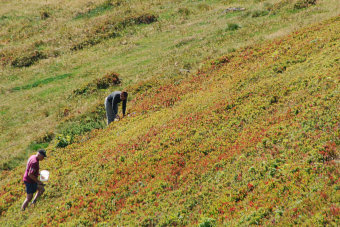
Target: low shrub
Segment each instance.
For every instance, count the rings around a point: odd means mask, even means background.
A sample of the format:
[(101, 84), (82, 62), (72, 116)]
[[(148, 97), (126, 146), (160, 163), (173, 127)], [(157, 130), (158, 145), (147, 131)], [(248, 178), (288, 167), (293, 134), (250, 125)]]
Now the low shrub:
[(139, 224), (143, 227), (145, 227), (156, 226), (157, 220), (153, 219), (155, 218), (149, 217), (147, 217)]
[(15, 58), (11, 63), (12, 66), (15, 67), (20, 68), (24, 67), (28, 67), (34, 64), (41, 59), (45, 59), (48, 57), (43, 52), (39, 51), (35, 51), (31, 52), (26, 55)]
[[(72, 51), (77, 51), (89, 46), (93, 46), (100, 43), (105, 40), (113, 38), (119, 37), (121, 32), (128, 27), (135, 25), (146, 24), (150, 24), (157, 21), (157, 16), (148, 13), (143, 15), (131, 16), (126, 18), (120, 21), (112, 20), (113, 19), (108, 20), (97, 26), (93, 28), (83, 40), (78, 43), (74, 44), (71, 48)], [(83, 32), (86, 33), (88, 32)]]
[(199, 227), (212, 227), (216, 226), (217, 221), (216, 220), (216, 219), (211, 218), (207, 218), (203, 220), (202, 223), (199, 224)]
[(65, 147), (77, 141), (77, 137), (83, 135), (88, 132), (92, 131), (94, 129), (101, 129), (105, 127), (106, 123), (105, 124), (106, 114), (104, 104), (99, 102), (95, 104), (90, 112), (76, 117), (69, 118), (68, 120), (61, 123), (57, 126), (57, 130), (59, 134), (56, 135), (55, 146), (58, 147)]
[[(105, 126), (104, 122), (100, 122), (95, 119), (88, 118), (87, 120), (78, 122), (69, 122), (63, 125), (62, 134), (56, 137), (58, 142), (57, 143), (57, 147), (65, 147), (75, 141), (77, 136), (79, 136), (91, 131), (94, 129), (100, 129), (104, 127)], [(58, 146), (58, 144), (63, 145), (65, 146)]]
[(274, 67), (273, 70), (275, 73), (282, 73), (286, 71), (287, 67), (286, 65), (278, 65)]
[(131, 22), (132, 21), (136, 24), (150, 24), (157, 21), (157, 16), (156, 16), (152, 14), (147, 14), (143, 15), (136, 17), (131, 18)]
[(73, 94), (76, 95), (90, 94), (95, 92), (99, 89), (105, 89), (110, 87), (113, 86), (121, 84), (121, 80), (119, 78), (119, 74), (115, 73), (116, 72), (113, 72), (106, 74), (104, 77), (97, 79), (91, 82), (86, 84), (80, 88), (77, 89), (73, 91)]
[(98, 89), (105, 89), (111, 86), (117, 85), (121, 83), (121, 80), (119, 78), (119, 74), (113, 72), (111, 73), (106, 74), (103, 78), (97, 79), (95, 84)]
[(297, 1), (294, 5), (294, 9), (302, 9), (307, 8), (313, 5), (316, 5), (317, 1), (318, 0), (301, 0)]
[(228, 23), (228, 25), (226, 29), (226, 31), (234, 31), (239, 29), (240, 27), (241, 29), (241, 26), (237, 24), (233, 23)]
[(70, 143), (71, 145), (71, 136), (68, 135), (58, 134), (56, 137), (55, 147), (59, 148), (63, 148), (69, 145)]
[(46, 9), (42, 10), (40, 12), (40, 19), (44, 20), (50, 17), (51, 15), (50, 11)]

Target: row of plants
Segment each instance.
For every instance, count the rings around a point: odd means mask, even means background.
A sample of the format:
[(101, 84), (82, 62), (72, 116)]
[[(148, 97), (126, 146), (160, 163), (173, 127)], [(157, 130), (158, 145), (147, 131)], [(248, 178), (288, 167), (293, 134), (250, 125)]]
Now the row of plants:
[[(164, 14), (163, 19), (169, 12), (164, 13), (163, 9), (168, 7), (168, 2), (163, 1), (162, 3), (145, 2), (115, 1), (108, 0), (97, 4), (90, 2), (79, 9), (73, 18), (73, 23), (69, 25), (76, 28), (71, 28), (69, 33), (64, 31), (65, 27), (61, 27), (55, 26), (53, 21), (62, 19), (58, 13), (58, 7), (52, 4), (48, 4), (37, 11), (39, 16), (34, 15), (26, 21), (23, 21), (22, 29), (15, 32), (11, 32), (10, 26), (6, 34), (7, 42), (16, 42), (24, 37), (27, 41), (41, 32), (51, 36), (50, 30), (46, 29), (48, 23), (53, 29), (57, 29), (53, 31), (53, 37), (49, 37), (48, 40), (35, 39), (28, 42), (23, 42), (20, 47), (12, 45), (0, 51), (0, 61), (1, 65), (9, 65), (20, 68), (24, 67), (28, 67), (43, 59), (57, 57), (71, 50), (75, 51), (98, 44), (108, 39), (119, 37), (127, 31), (130, 27), (133, 30), (134, 25), (150, 24), (158, 21), (159, 15), (151, 11), (142, 13), (130, 6), (136, 4), (140, 4), (142, 8), (149, 9), (158, 5), (162, 5), (154, 10)], [(283, 10), (302, 10), (319, 3), (315, 0), (282, 0), (274, 3), (268, 2), (264, 2), (262, 9), (249, 10), (247, 9), (243, 16), (246, 17), (249, 15), (254, 18), (270, 15), (275, 15), (279, 13)], [(179, 7), (175, 13), (170, 13), (173, 17), (178, 16), (185, 17), (187, 20), (194, 10), (186, 7)], [(194, 4), (199, 10), (199, 12), (213, 10), (209, 4), (201, 3)], [(233, 31), (239, 29), (241, 26), (231, 22), (227, 29)], [(9, 20), (13, 16), (3, 16), (3, 18)], [(10, 33), (15, 33), (15, 37), (8, 35)], [(39, 18), (38, 22), (37, 20), (32, 18)], [(77, 28), (82, 26), (82, 30)], [(116, 15), (124, 15), (123, 17)]]
[(120, 36), (123, 30), (134, 25), (149, 24), (157, 21), (157, 16), (148, 13), (146, 14), (136, 15), (121, 19), (120, 21), (108, 19), (109, 20), (105, 21), (100, 25), (91, 29), (87, 29), (82, 33), (87, 35), (79, 42), (72, 45), (71, 50), (74, 51), (80, 50), (86, 47), (91, 46), (98, 44), (103, 41), (111, 38), (115, 38)]

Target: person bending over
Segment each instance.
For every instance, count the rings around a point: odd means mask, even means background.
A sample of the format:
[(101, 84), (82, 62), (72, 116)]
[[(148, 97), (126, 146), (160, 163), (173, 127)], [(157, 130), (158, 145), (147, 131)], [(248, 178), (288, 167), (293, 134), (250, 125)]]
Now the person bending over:
[(24, 183), (26, 187), (26, 190), (27, 196), (23, 204), (22, 205), (21, 210), (24, 211), (33, 197), (33, 194), (37, 191), (38, 191), (35, 196), (32, 202), (32, 204), (36, 203), (37, 198), (38, 198), (45, 192), (44, 185), (38, 178), (39, 174), (39, 161), (43, 161), (46, 156), (46, 151), (43, 149), (39, 149), (36, 155), (32, 155), (28, 160), (25, 172), (23, 178)]
[(123, 117), (125, 116), (127, 99), (128, 93), (124, 91), (123, 92), (119, 91), (115, 91), (110, 94), (110, 95), (106, 97), (105, 102), (105, 106), (107, 119), (107, 123), (108, 125), (117, 118), (119, 118), (118, 111), (118, 105), (121, 101), (122, 103), (122, 109)]

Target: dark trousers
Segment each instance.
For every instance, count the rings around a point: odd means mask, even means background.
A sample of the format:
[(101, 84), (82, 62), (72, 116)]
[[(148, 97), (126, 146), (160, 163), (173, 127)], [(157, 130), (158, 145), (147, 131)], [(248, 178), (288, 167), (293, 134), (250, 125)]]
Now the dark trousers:
[(107, 120), (107, 124), (109, 124), (116, 118), (116, 114), (118, 111), (118, 106), (116, 105), (112, 107), (112, 103), (107, 100), (107, 99), (106, 97), (104, 105), (105, 103), (105, 105)]

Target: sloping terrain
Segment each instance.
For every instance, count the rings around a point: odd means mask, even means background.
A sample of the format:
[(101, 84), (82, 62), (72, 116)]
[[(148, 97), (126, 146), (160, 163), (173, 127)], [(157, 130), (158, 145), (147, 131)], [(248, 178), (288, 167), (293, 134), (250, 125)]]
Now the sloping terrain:
[(295, 32), (284, 37), (245, 47), (208, 63), (196, 73), (178, 80), (172, 79), (160, 81), (150, 79), (139, 87), (153, 85), (150, 89), (140, 93), (128, 103), (130, 116), (102, 130), (94, 130), (80, 138), (78, 142), (61, 149), (49, 147), (49, 158), (41, 163), (41, 168), (52, 172), (46, 187), (46, 192), (35, 207), (30, 207), (23, 213), (18, 212), (25, 197), (20, 177), (24, 170), (23, 166), (1, 173), (0, 200), (0, 225), (91, 225), (95, 223), (104, 226), (118, 225), (122, 226), (139, 225), (143, 226), (222, 225), (276, 225), (280, 226), (295, 225), (317, 226), (324, 225), (339, 226), (339, 59), (340, 17), (336, 17)]
[[(306, 26), (337, 16), (340, 12), (340, 2), (336, 0), (207, 0), (94, 0), (79, 0), (75, 1), (61, 0), (29, 0), (24, 3), (20, 0), (2, 0), (0, 4), (0, 171), (13, 169), (24, 164), (31, 153), (42, 147), (46, 147), (62, 134), (61, 138), (73, 140), (74, 135), (81, 134), (95, 128), (105, 127), (104, 113), (100, 112), (95, 119), (90, 116), (90, 112), (97, 108), (97, 103), (102, 104), (105, 97), (114, 90), (129, 90), (130, 101), (140, 95), (141, 91), (149, 89), (154, 83), (138, 88), (138, 83), (143, 83), (152, 78), (158, 78), (157, 84), (169, 79), (174, 80), (184, 78), (199, 69), (202, 63), (210, 59), (214, 59), (243, 47), (280, 37)], [(118, 74), (121, 83), (115, 86), (101, 87), (94, 92), (86, 92), (83, 85), (97, 81), (111, 73)], [(128, 89), (133, 86), (136, 90)]]

